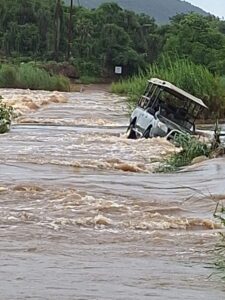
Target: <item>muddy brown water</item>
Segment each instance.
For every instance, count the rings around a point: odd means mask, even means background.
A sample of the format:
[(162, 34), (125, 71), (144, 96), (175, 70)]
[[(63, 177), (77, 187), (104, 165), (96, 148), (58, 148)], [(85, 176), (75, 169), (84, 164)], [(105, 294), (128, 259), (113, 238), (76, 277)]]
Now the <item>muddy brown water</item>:
[(201, 299), (208, 300), (225, 298), (225, 287), (219, 276), (214, 275), (215, 246), (219, 239), (218, 233), (224, 230), (213, 216), (217, 201), (225, 199), (225, 159), (221, 158), (204, 162), (198, 165), (192, 166), (176, 174), (153, 174), (152, 171), (161, 158), (176, 150), (172, 145), (162, 139), (130, 141), (126, 139), (124, 134), (128, 119), (127, 109), (125, 99), (99, 91), (63, 94), (67, 101), (50, 101), (40, 106), (39, 98), (50, 99), (48, 93), (42, 92), (33, 93), (16, 90), (2, 90), (1, 94), (7, 98), (18, 99), (24, 105), (28, 99), (38, 99), (39, 109), (29, 104), (32, 109), (24, 110), (13, 126), (11, 132), (0, 136), (1, 149), (0, 164), (0, 291), (1, 299), (144, 299)]

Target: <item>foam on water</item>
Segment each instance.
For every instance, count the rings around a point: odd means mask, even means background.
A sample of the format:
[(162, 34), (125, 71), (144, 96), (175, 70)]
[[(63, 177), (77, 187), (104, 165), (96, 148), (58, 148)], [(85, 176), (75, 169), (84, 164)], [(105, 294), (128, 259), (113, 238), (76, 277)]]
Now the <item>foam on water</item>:
[(3, 98), (3, 102), (13, 107), (16, 115), (19, 116), (36, 111), (37, 110), (44, 106), (48, 105), (52, 103), (63, 103), (67, 102), (68, 98), (67, 98), (65, 93), (61, 93), (56, 91), (54, 92), (38, 91), (40, 92), (28, 90), (14, 90), (16, 89), (11, 90), (7, 90), (1, 89), (1, 95)]

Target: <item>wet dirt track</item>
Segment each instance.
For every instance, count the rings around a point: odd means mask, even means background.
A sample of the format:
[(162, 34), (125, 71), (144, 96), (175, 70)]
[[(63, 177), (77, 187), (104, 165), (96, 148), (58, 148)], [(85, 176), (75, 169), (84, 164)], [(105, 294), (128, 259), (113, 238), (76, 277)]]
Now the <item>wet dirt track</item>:
[[(0, 136), (1, 149), (0, 168), (0, 245), (1, 254), (0, 269), (0, 299), (179, 299), (225, 299), (225, 288), (217, 276), (208, 277), (213, 273), (214, 247), (218, 239), (218, 232), (222, 230), (217, 222), (212, 216), (217, 202), (224, 199), (225, 160), (223, 158), (209, 161), (189, 168), (177, 174), (153, 174), (152, 170), (160, 159), (175, 150), (173, 146), (161, 139), (131, 141), (126, 139), (123, 133), (128, 122), (127, 109), (123, 98), (98, 91), (92, 91), (51, 96), (47, 93), (37, 92), (35, 96), (38, 107), (32, 104), (33, 93), (9, 90), (0, 92), (4, 97), (20, 99), (24, 107), (18, 105), (21, 115), (9, 134)], [(39, 97), (51, 100), (43, 104)], [(29, 106), (24, 105), (31, 99)]]

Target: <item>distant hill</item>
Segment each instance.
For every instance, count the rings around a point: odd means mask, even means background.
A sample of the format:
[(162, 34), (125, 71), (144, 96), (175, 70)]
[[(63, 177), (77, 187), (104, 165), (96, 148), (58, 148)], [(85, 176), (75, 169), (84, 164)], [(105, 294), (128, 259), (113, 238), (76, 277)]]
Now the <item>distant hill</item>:
[[(177, 0), (74, 0), (74, 4), (77, 5), (80, 3), (80, 5), (89, 8), (95, 8), (105, 2), (116, 2), (120, 6), (128, 10), (134, 11), (137, 13), (144, 13), (152, 17), (159, 23), (164, 24), (169, 22), (169, 18), (177, 14), (183, 13), (194, 12), (204, 15), (207, 15), (207, 13), (201, 9), (185, 1)], [(65, 4), (70, 4), (70, 0), (64, 0)]]

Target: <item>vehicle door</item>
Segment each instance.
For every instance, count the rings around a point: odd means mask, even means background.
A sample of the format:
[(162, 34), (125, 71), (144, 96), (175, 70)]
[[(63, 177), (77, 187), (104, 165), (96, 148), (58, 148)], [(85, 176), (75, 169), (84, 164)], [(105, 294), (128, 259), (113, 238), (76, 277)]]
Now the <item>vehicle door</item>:
[(143, 132), (145, 132), (150, 126), (154, 127), (155, 121), (156, 123), (155, 114), (156, 104), (158, 100), (158, 97), (160, 93), (160, 88), (156, 85), (152, 85), (148, 92), (143, 96), (142, 97), (143, 101), (143, 105), (141, 105), (142, 109), (142, 111), (139, 115), (139, 117), (137, 120), (137, 127)]
[(137, 120), (137, 124), (136, 124), (139, 129), (143, 132), (147, 130), (150, 126), (154, 126), (154, 123), (155, 119), (153, 114), (147, 109), (148, 110), (142, 110), (142, 111), (139, 115), (138, 119)]

